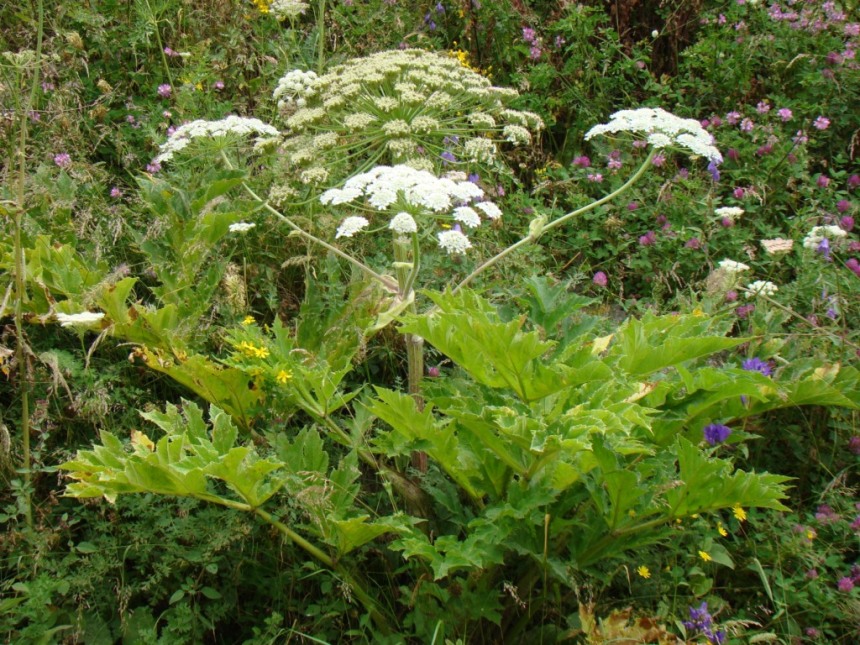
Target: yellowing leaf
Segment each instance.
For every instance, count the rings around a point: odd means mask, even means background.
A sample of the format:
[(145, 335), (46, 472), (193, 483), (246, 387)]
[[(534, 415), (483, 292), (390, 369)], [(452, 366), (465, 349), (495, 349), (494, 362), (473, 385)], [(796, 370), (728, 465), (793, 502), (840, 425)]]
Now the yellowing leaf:
[(131, 443), (135, 448), (142, 447), (150, 451), (154, 451), (155, 445), (143, 432), (134, 429), (131, 434)]
[(611, 334), (601, 337), (595, 338), (592, 342), (592, 349), (591, 351), (592, 355), (597, 355), (601, 353), (607, 349), (614, 335), (615, 334)]

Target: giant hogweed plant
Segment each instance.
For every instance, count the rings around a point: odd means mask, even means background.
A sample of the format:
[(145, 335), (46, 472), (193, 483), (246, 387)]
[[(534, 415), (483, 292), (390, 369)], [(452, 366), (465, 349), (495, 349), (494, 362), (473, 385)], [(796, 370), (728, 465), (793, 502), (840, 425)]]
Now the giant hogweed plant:
[[(211, 427), (193, 403), (148, 417), (166, 433), (156, 441), (136, 431), (130, 449), (110, 433), (103, 434), (103, 444), (69, 462), (71, 496), (92, 497), (144, 491), (191, 497), (255, 514), (341, 578), (381, 633), (402, 633), (408, 623), (425, 638), (444, 621), (460, 636), (484, 619), (520, 632), (529, 624), (515, 599), (571, 586), (576, 572), (591, 573), (634, 549), (667, 538), (676, 519), (738, 507), (783, 508), (785, 477), (738, 471), (721, 444), (704, 431), (774, 407), (821, 401), (857, 406), (845, 393), (856, 389), (858, 374), (850, 368), (807, 371), (778, 388), (762, 374), (704, 366), (703, 361), (749, 340), (725, 337), (731, 326), (720, 319), (697, 315), (629, 320), (612, 335), (597, 336), (568, 322), (586, 300), (571, 301), (542, 281), (533, 281), (532, 330), (525, 329), (525, 319), (503, 321), (491, 304), (465, 287), (472, 279), (510, 253), (578, 214), (577, 210), (551, 222), (536, 220), (522, 241), (491, 257), (446, 293), (426, 293), (434, 305), (422, 314), (415, 302), (420, 255), (429, 238), (448, 254), (464, 254), (472, 245), (464, 231), (501, 214), (476, 185), (458, 176), (439, 177), (405, 165), (378, 167), (322, 194), (323, 204), (359, 204), (369, 217), (352, 214), (341, 220), (335, 238), (351, 238), (382, 217), (395, 242), (393, 278), (313, 235), (266, 203), (263, 207), (305, 238), (324, 245), (377, 281), (392, 303), (366, 330), (378, 329), (400, 316), (402, 334), (431, 344), (459, 368), (459, 375), (422, 388), (411, 378), (408, 394), (378, 386), (373, 397), (345, 389), (344, 378), (352, 368), (350, 349), (332, 364), (297, 347), (293, 333), (277, 321), (270, 330), (251, 321), (227, 335), (232, 352), (225, 364), (247, 375), (265, 406), (277, 413), (303, 412), (312, 423), (292, 438), (283, 432), (267, 431), (261, 447), (242, 439), (216, 401), (210, 409)], [(697, 125), (656, 110), (622, 112), (589, 135), (620, 131), (643, 132), (656, 149), (676, 144), (717, 161), (719, 154)], [(414, 587), (407, 620), (399, 623), (397, 610), (372, 600), (383, 594), (357, 571), (376, 552), (359, 549), (387, 532), (387, 549), (401, 552)], [(400, 494), (371, 514), (358, 480), (362, 462)], [(415, 451), (427, 455), (430, 466), (421, 488), (397, 471)], [(500, 601), (502, 582), (516, 580), (511, 602)], [(328, 466), (344, 448), (347, 452), (336, 469)], [(746, 439), (739, 429), (729, 445)], [(650, 157), (628, 184), (648, 169)], [(442, 221), (452, 227), (433, 233)], [(408, 513), (396, 512), (402, 498)], [(465, 600), (452, 609), (453, 596)]]
[[(101, 444), (65, 465), (73, 480), (70, 495), (91, 497), (143, 492), (192, 497), (254, 514), (337, 574), (364, 607), (377, 630), (389, 633), (447, 618), (464, 635), (478, 618), (509, 622), (517, 617), (516, 602), (505, 608), (499, 598), (499, 581), (514, 578), (522, 591), (570, 584), (570, 572), (590, 571), (640, 545), (662, 539), (673, 519), (739, 505), (781, 508), (784, 479), (736, 471), (722, 449), (699, 448), (703, 422), (726, 423), (772, 407), (822, 401), (854, 406), (857, 401), (840, 392), (856, 390), (857, 372), (839, 367), (799, 374), (796, 384), (776, 387), (763, 376), (704, 368), (701, 361), (744, 341), (725, 337), (727, 328), (711, 318), (671, 317), (628, 321), (614, 335), (600, 337), (565, 325), (577, 304), (557, 305), (541, 296), (529, 331), (524, 320), (503, 321), (490, 304), (466, 288), (475, 277), (549, 230), (619, 195), (649, 169), (651, 157), (614, 193), (550, 222), (538, 217), (522, 240), (479, 264), (444, 294), (427, 294), (433, 305), (424, 313), (418, 305), (421, 254), (438, 250), (462, 256), (473, 246), (466, 232), (502, 213), (463, 175), (439, 176), (415, 165), (376, 166), (321, 194), (323, 205), (359, 209), (342, 219), (330, 243), (260, 197), (222, 149), (227, 170), (214, 172), (212, 183), (195, 192), (153, 181), (151, 200), (172, 224), (162, 239), (141, 238), (139, 247), (152, 260), (163, 286), (151, 290), (159, 306), (129, 305), (135, 279), (91, 276), (65, 248), (43, 243), (32, 266), (43, 288), (67, 298), (58, 304), (45, 297), (43, 314), (63, 314), (67, 322), (132, 341), (136, 355), (211, 402), (208, 425), (195, 403), (146, 415), (165, 435), (157, 439), (135, 431), (130, 448), (112, 433), (104, 432)], [(240, 185), (261, 210), (284, 222), (294, 233), (353, 265), (385, 294), (384, 308), (361, 292), (344, 308), (367, 334), (400, 318), (411, 341), (409, 394), (378, 387), (375, 396), (345, 384), (361, 339), (341, 327), (328, 330), (311, 350), (298, 344), (301, 335), (276, 321), (269, 329), (251, 320), (225, 333), (229, 356), (215, 361), (194, 338), (190, 324), (201, 315), (192, 295), (212, 296), (220, 272), (213, 251), (240, 216), (225, 196)], [(656, 150), (678, 148), (718, 163), (720, 154), (699, 124), (656, 109), (622, 111), (587, 135), (637, 133)], [(359, 575), (358, 568), (379, 549), (401, 551), (411, 580), (434, 580), (420, 587), (420, 606), (404, 610), (412, 617), (400, 624), (398, 609), (374, 601), (379, 583)], [(222, 142), (236, 135), (257, 134), (262, 148), (276, 139), (276, 130), (258, 120), (233, 117), (220, 122), (196, 122), (180, 128), (161, 153), (165, 162), (196, 138)], [(394, 248), (391, 273), (345, 251), (337, 240), (382, 227), (391, 232)], [(460, 376), (420, 389), (421, 344), (425, 339), (461, 369)], [(374, 511), (359, 477), (362, 467), (377, 473), (398, 494)], [(427, 454), (431, 464), (423, 488), (399, 472), (414, 450)], [(277, 430), (285, 419), (305, 420), (298, 435)], [(443, 608), (455, 592), (469, 599), (458, 613)], [(360, 548), (386, 533), (393, 535), (370, 551)], [(550, 289), (545, 283), (533, 283), (538, 295)], [(82, 316), (80, 307), (103, 311)]]
[[(675, 520), (742, 507), (782, 508), (786, 477), (745, 472), (732, 463), (745, 439), (742, 418), (778, 407), (814, 402), (858, 407), (858, 372), (851, 368), (799, 366), (774, 378), (735, 367), (719, 367), (718, 356), (749, 339), (727, 337), (731, 320), (695, 314), (630, 319), (610, 335), (598, 335), (582, 309), (589, 302), (537, 278), (529, 282), (531, 315), (505, 321), (488, 300), (467, 289), (429, 295), (436, 308), (430, 313), (405, 315), (401, 332), (421, 335), (456, 366), (449, 377), (431, 380), (423, 389), (424, 409), (407, 393), (378, 386), (373, 395), (337, 391), (342, 374), (331, 374), (328, 400), (319, 398), (326, 375), (312, 372), (285, 327), (277, 324), (269, 334), (255, 325), (245, 326), (235, 365), (278, 370), (265, 389), (267, 404), (299, 407), (314, 421), (295, 434), (270, 427), (256, 443), (243, 438), (226, 413), (212, 404), (208, 424), (196, 403), (143, 414), (151, 429), (133, 432), (130, 445), (106, 430), (99, 445), (63, 465), (73, 480), (67, 494), (83, 498), (147, 492), (190, 497), (248, 512), (268, 523), (347, 584), (381, 632), (408, 634), (407, 624), (428, 625), (425, 639), (441, 620), (456, 634), (466, 637), (483, 619), (510, 629), (526, 629), (527, 616), (502, 589), (505, 581), (535, 603), (575, 584), (576, 576), (597, 572), (640, 546), (670, 539)], [(385, 478), (395, 474), (389, 467), (418, 450), (427, 453), (431, 466), (410, 512), (398, 511), (397, 496), (385, 505), (360, 483), (361, 464)], [(400, 569), (413, 593), (409, 606), (398, 609), (372, 599), (390, 597), (381, 581), (362, 577), (358, 571), (392, 549), (405, 559)], [(735, 427), (724, 443), (703, 441), (703, 430), (714, 422)], [(369, 550), (360, 548), (388, 533)]]

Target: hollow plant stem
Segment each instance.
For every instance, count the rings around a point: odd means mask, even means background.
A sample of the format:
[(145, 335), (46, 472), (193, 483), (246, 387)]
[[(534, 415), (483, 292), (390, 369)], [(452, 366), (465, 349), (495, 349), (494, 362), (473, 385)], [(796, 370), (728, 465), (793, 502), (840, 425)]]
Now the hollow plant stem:
[(653, 157), (657, 154), (657, 149), (652, 149), (648, 156), (637, 170), (622, 186), (605, 196), (585, 206), (570, 212), (548, 223), (531, 230), (527, 236), (503, 250), (477, 267), (452, 290), (455, 293), (466, 286), (479, 275), (518, 249), (537, 240), (541, 234), (555, 228), (608, 202), (613, 200), (628, 190), (649, 169)]
[[(20, 106), (20, 129), (18, 151), (18, 173), (16, 185), (16, 200), (14, 220), (14, 242), (15, 290), (14, 313), (16, 341), (16, 356), (18, 375), (18, 383), (21, 400), (22, 461), (24, 507), (25, 521), (28, 528), (33, 529), (31, 486), (30, 418), (29, 411), (30, 385), (29, 353), (26, 349), (26, 341), (23, 330), (23, 310), (25, 295), (26, 260), (24, 255), (22, 230), (25, 207), (26, 150), (28, 130), (28, 114), (34, 104), (40, 77), (44, 23), (44, 11), (43, 0), (37, 0), (37, 41), (33, 66), (33, 77), (27, 102)], [(18, 72), (23, 75), (23, 69)]]

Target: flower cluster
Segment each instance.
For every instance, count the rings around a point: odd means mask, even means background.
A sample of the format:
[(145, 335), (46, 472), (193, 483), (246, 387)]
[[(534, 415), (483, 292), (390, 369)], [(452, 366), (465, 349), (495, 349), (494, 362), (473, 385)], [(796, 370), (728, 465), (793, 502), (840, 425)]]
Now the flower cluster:
[[(418, 170), (406, 165), (378, 166), (367, 172), (355, 176), (346, 181), (343, 188), (326, 190), (320, 198), (323, 204), (337, 206), (364, 198), (369, 210), (394, 213), (387, 226), (397, 235), (407, 235), (419, 232), (416, 218), (427, 218), (453, 222), (452, 227), (437, 234), (438, 245), (450, 254), (464, 253), (472, 244), (462, 231), (463, 227), (470, 229), (480, 225), (483, 217), (494, 221), (501, 216), (501, 210), (491, 201), (481, 201), (485, 193), (477, 184), (467, 180), (463, 173), (451, 173), (441, 178), (425, 170)], [(369, 226), (371, 222), (365, 217), (353, 215), (344, 219), (338, 228), (336, 237), (349, 237)]]
[(814, 226), (803, 240), (803, 247), (809, 249), (818, 250), (823, 242), (830, 239), (844, 238), (848, 235), (841, 227), (833, 225), (826, 225), (822, 226)]
[(159, 155), (154, 159), (153, 164), (159, 164), (172, 159), (175, 153), (184, 149), (196, 138), (209, 138), (222, 137), (232, 134), (241, 135), (258, 134), (257, 143), (261, 144), (279, 137), (280, 133), (277, 129), (255, 118), (240, 117), (232, 115), (218, 121), (196, 120), (178, 127), (160, 147)]
[(56, 318), (62, 327), (71, 327), (80, 326), (87, 327), (99, 322), (104, 318), (105, 314), (101, 312), (82, 312), (74, 314), (57, 313)]
[(460, 63), (456, 57), (415, 49), (385, 51), (337, 65), (322, 76), (299, 70), (291, 70), (279, 82), (274, 94), (289, 135), (283, 146), (284, 167), (304, 184), (310, 183), (301, 174), (312, 168), (324, 168), (328, 180), (336, 180), (369, 168), (342, 163), (349, 149), (349, 159), (373, 159), (378, 163), (408, 163), (416, 168), (438, 170), (447, 165), (493, 164), (500, 153), (494, 135), (515, 145), (529, 142), (533, 132), (543, 127), (543, 122), (535, 113), (506, 109), (506, 103), (518, 94), (515, 90), (492, 86), (489, 80)]
[(658, 149), (676, 147), (684, 149), (694, 155), (705, 157), (714, 164), (722, 163), (722, 155), (715, 146), (713, 137), (702, 126), (698, 120), (680, 118), (660, 108), (641, 108), (633, 110), (623, 110), (612, 114), (610, 122), (594, 126), (586, 134), (584, 139), (588, 140), (599, 134), (627, 132), (646, 136), (649, 144)]
[(711, 645), (722, 644), (725, 639), (725, 632), (721, 630), (714, 630), (713, 618), (709, 612), (707, 602), (702, 602), (698, 608), (692, 607), (689, 608), (690, 619), (683, 623), (685, 628), (689, 631), (695, 633), (701, 633), (708, 641)]
[(272, 14), (275, 18), (281, 21), (288, 20), (293, 20), (306, 11), (310, 5), (306, 2), (295, 0), (272, 0), (268, 7), (268, 12)]
[(759, 295), (768, 296), (775, 294), (778, 290), (778, 286), (772, 282), (768, 281), (757, 280), (747, 285), (746, 290), (747, 288), (746, 296), (748, 299)]

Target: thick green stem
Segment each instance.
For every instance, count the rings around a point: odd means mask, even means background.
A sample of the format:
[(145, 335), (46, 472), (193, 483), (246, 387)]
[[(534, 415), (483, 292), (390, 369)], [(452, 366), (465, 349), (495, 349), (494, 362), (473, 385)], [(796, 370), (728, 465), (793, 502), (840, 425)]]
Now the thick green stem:
[[(19, 119), (21, 124), (18, 151), (18, 170), (14, 224), (14, 243), (15, 289), (14, 315), (16, 334), (16, 356), (21, 404), (22, 460), (24, 507), (26, 524), (29, 528), (33, 527), (31, 488), (31, 465), (29, 400), (30, 385), (29, 354), (26, 350), (23, 329), (23, 309), (25, 294), (26, 263), (23, 246), (22, 231), (25, 206), (26, 151), (29, 113), (35, 102), (36, 93), (39, 85), (44, 24), (44, 13), (43, 0), (38, 0), (37, 42), (33, 66), (33, 77), (27, 102), (20, 107)], [(23, 69), (18, 72), (23, 76)]]
[(503, 250), (476, 268), (453, 289), (454, 293), (466, 286), (476, 277), (516, 250), (528, 244), (536, 241), (542, 233), (548, 231), (561, 225), (573, 218), (584, 214), (614, 199), (628, 190), (648, 169), (657, 150), (653, 149), (638, 170), (620, 187), (611, 193), (583, 207), (566, 214), (547, 224), (537, 227), (521, 240)]
[(317, 560), (333, 571), (349, 586), (352, 593), (366, 609), (377, 627), (384, 634), (390, 634), (392, 630), (388, 619), (373, 600), (365, 589), (363, 583), (356, 574), (349, 571), (326, 553), (302, 537), (286, 525), (267, 512), (259, 508), (253, 508), (252, 511), (263, 520), (275, 528), (291, 541)]
[(318, 52), (317, 73), (322, 76), (325, 66), (325, 0), (319, 0), (318, 5), (317, 25), (318, 37)]

